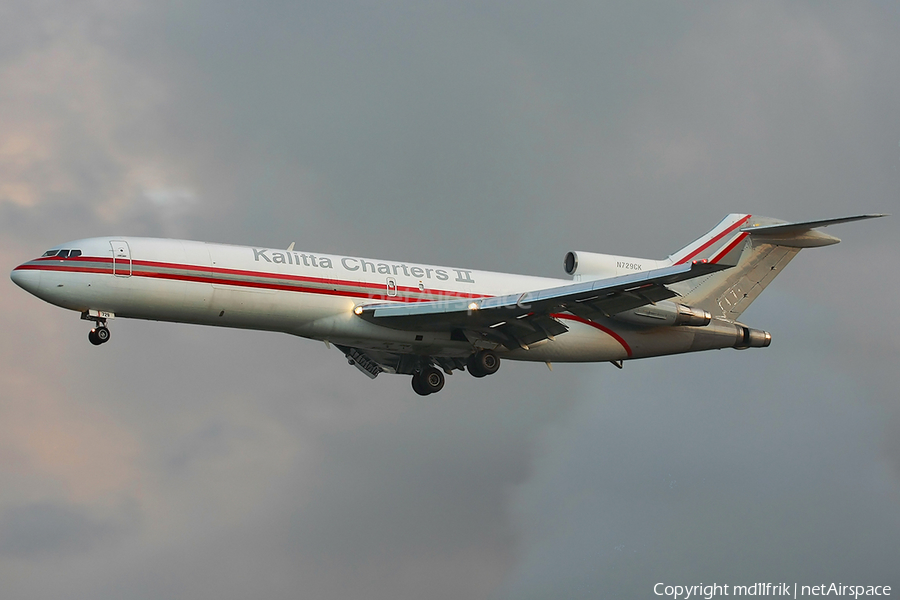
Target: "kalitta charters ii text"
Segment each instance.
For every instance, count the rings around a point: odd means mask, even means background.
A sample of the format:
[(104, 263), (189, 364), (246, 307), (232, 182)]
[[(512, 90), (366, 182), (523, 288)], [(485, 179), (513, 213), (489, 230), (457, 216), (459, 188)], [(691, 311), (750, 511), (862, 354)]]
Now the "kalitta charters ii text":
[(685, 600), (698, 599), (711, 600), (716, 597), (773, 596), (785, 598), (832, 596), (859, 598), (864, 597), (891, 597), (891, 586), (875, 585), (847, 585), (839, 583), (812, 585), (804, 585), (784, 583), (767, 583), (761, 582), (750, 585), (716, 584), (680, 585), (671, 585), (660, 582), (653, 587), (654, 595), (668, 597), (674, 600)]

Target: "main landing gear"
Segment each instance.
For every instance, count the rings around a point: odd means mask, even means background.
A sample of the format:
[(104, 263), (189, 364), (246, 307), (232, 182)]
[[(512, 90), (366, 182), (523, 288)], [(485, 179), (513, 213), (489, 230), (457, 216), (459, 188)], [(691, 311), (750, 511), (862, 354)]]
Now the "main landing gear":
[(471, 355), (467, 361), (467, 370), (475, 377), (482, 377), (496, 373), (500, 366), (500, 359), (493, 351), (487, 350), (482, 350)]
[[(413, 373), (413, 390), (422, 397), (439, 392), (444, 386), (444, 375), (439, 368), (428, 365)], [(482, 377), (495, 374), (500, 367), (500, 357), (491, 350), (481, 350), (470, 356), (466, 363), (466, 369), (475, 377)]]
[[(418, 395), (425, 396), (440, 391), (444, 386), (445, 380), (443, 372), (434, 366), (428, 365), (416, 370), (412, 377), (412, 388)], [(466, 362), (466, 368), (472, 375), (480, 378), (498, 371), (500, 364), (500, 360), (496, 353), (490, 350), (481, 350), (471, 355)]]
[(429, 366), (413, 374), (412, 383), (413, 390), (419, 395), (424, 396), (438, 392), (443, 388), (445, 381), (444, 374), (438, 369), (432, 366)]

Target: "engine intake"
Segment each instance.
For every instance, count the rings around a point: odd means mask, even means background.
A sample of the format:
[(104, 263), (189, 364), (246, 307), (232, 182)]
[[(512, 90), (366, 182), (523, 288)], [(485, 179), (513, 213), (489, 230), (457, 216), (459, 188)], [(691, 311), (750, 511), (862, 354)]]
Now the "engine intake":
[(564, 262), (564, 268), (567, 274), (574, 275), (577, 269), (578, 264), (577, 255), (575, 252), (570, 251), (565, 255)]

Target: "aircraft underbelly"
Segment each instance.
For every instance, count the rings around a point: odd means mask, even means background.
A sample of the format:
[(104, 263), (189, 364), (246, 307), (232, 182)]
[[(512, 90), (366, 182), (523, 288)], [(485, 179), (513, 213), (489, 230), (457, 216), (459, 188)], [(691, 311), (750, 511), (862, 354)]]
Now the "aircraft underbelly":
[(504, 353), (503, 356), (512, 360), (548, 362), (587, 362), (617, 360), (628, 358), (630, 345), (614, 330), (604, 327), (605, 331), (587, 324), (567, 321), (568, 332), (558, 335), (552, 340), (546, 340), (530, 346), (527, 350), (520, 348)]
[(518, 349), (502, 354), (510, 360), (549, 362), (583, 362), (612, 361), (642, 358), (704, 350), (733, 347), (736, 343), (734, 326), (691, 327), (687, 326), (655, 327), (636, 327), (607, 320), (602, 323), (566, 323), (571, 328), (568, 332), (525, 349)]
[(353, 306), (352, 300), (281, 291), (266, 291), (211, 285), (206, 283), (135, 277), (119, 278), (109, 274), (92, 274), (43, 271), (40, 295), (44, 300), (62, 307), (81, 312), (90, 309), (109, 311), (120, 317), (291, 332), (307, 323), (341, 312), (349, 312)]

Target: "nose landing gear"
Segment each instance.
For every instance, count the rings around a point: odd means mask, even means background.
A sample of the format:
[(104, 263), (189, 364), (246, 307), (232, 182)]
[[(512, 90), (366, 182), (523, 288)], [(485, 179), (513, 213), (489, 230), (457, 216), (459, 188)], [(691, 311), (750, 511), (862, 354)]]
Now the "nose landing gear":
[(110, 330), (103, 324), (98, 324), (98, 326), (89, 331), (88, 338), (91, 344), (96, 345), (100, 345), (110, 340)]
[(84, 312), (81, 315), (82, 320), (87, 320), (94, 321), (95, 327), (89, 332), (88, 337), (91, 344), (96, 345), (100, 345), (106, 343), (110, 338), (110, 332), (106, 325), (107, 319), (115, 317), (113, 313), (107, 311), (89, 310)]

